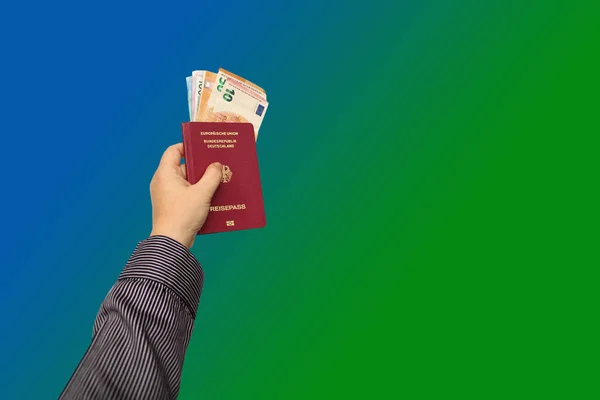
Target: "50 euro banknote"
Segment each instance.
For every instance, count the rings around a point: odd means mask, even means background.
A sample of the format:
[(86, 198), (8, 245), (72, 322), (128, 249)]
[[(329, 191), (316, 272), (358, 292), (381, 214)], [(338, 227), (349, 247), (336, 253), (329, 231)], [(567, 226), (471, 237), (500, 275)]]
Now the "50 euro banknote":
[(264, 90), (251, 82), (244, 79), (221, 68), (216, 77), (217, 88), (212, 92), (205, 110), (201, 114), (200, 121), (213, 122), (249, 122), (253, 125), (256, 139), (264, 116), (268, 107), (268, 104)]
[(231, 81), (237, 83), (250, 92), (262, 97), (266, 100), (266, 92), (262, 88), (247, 80), (222, 68), (220, 68), (215, 78), (215, 88), (218, 93), (214, 96), (210, 96), (206, 105), (201, 111), (200, 117), (200, 121), (211, 119), (211, 114), (214, 112), (214, 108), (219, 95), (222, 91), (224, 86), (227, 81)]
[(192, 73), (192, 78), (191, 82), (192, 90), (191, 111), (192, 117), (191, 115), (192, 121), (197, 109), (199, 96), (200, 96), (203, 85), (204, 77), (206, 71), (200, 70), (193, 70)]
[(217, 74), (209, 71), (202, 71), (203, 73), (199, 79), (197, 83), (197, 97), (194, 110), (192, 108), (192, 121), (202, 121), (201, 118), (202, 113), (207, 109), (208, 103), (212, 93), (217, 78)]
[(220, 68), (218, 72), (218, 80), (219, 86), (224, 85), (228, 81), (235, 83), (239, 85), (244, 88), (244, 90), (248, 91), (260, 97), (263, 97), (266, 101), (266, 94), (265, 90), (252, 82), (222, 68)]

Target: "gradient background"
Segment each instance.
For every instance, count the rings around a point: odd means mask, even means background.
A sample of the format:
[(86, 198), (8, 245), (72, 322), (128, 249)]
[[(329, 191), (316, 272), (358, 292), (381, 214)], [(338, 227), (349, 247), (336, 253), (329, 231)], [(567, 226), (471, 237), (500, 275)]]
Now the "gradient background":
[(600, 399), (598, 305), (598, 222), (599, 44), (597, 2), (521, 1), (358, 1), (166, 2), (108, 2), (31, 2), (0, 5), (1, 138), (2, 204), (0, 306), (0, 399), (56, 399), (89, 344), (95, 313), (138, 241), (147, 237), (151, 227), (148, 184), (164, 148), (180, 140), (180, 125), (187, 117), (185, 77), (194, 69), (217, 70), (220, 65), (266, 88), (270, 104), (257, 141), (268, 221), (266, 229), (202, 237), (192, 249), (205, 269), (206, 280), (194, 333), (185, 362), (180, 399), (490, 399)]

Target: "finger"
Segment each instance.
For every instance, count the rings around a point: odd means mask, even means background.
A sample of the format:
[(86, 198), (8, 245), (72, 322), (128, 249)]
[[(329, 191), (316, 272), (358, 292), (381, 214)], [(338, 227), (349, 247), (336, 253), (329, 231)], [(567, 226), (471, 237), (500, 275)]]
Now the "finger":
[(193, 185), (195, 190), (199, 195), (204, 196), (207, 201), (211, 200), (221, 181), (222, 177), (222, 165), (217, 162), (216, 163), (210, 164), (205, 171), (204, 175), (202, 177), (197, 183)]
[(186, 179), (187, 179), (186, 168), (186, 166), (183, 162), (179, 167), (183, 178)]
[(181, 160), (184, 154), (184, 149), (182, 143), (178, 143), (168, 147), (163, 154), (158, 168), (166, 168), (179, 167), (181, 163)]

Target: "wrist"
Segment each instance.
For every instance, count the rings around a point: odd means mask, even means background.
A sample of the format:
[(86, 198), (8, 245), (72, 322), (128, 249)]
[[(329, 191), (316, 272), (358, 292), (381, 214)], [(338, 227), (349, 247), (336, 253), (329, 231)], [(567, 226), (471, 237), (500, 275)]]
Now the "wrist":
[(191, 249), (196, 235), (195, 233), (192, 234), (162, 229), (158, 229), (154, 228), (150, 233), (150, 237), (157, 236), (164, 236), (174, 240), (186, 247), (187, 249)]

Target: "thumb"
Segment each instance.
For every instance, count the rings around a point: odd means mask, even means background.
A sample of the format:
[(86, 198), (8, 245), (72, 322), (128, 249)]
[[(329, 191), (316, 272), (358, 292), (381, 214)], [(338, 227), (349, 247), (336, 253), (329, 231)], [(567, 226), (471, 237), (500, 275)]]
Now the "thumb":
[(203, 197), (203, 200), (210, 202), (213, 196), (221, 182), (222, 176), (222, 164), (216, 162), (209, 165), (201, 179), (197, 183), (192, 186), (194, 190), (199, 196)]

